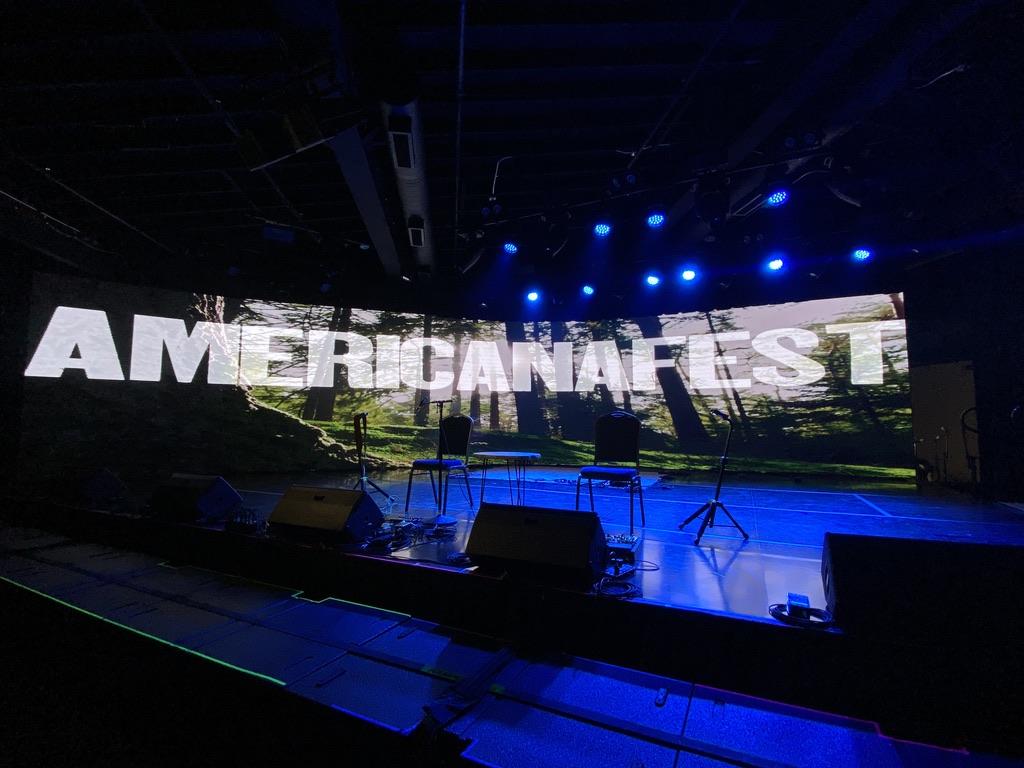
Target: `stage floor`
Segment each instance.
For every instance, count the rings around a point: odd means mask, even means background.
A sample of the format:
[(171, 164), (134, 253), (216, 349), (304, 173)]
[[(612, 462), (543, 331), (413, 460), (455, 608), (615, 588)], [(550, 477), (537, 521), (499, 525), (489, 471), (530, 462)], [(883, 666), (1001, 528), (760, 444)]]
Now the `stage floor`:
[[(1024, 514), (1008, 505), (919, 495), (912, 487), (885, 492), (858, 492), (856, 488), (835, 488), (803, 482), (728, 477), (721, 498), (751, 537), (746, 542), (732, 526), (720, 525), (708, 530), (698, 547), (693, 542), (700, 520), (681, 531), (676, 527), (714, 493), (713, 485), (645, 472), (644, 489), (647, 523), (642, 529), (637, 506), (636, 533), (641, 537), (637, 556), (649, 570), (639, 571), (629, 580), (641, 588), (643, 601), (769, 621), (768, 604), (785, 601), (789, 591), (808, 595), (813, 606), (824, 606), (820, 569), (823, 536), (828, 532), (994, 543), (1024, 543)], [(467, 501), (464, 484), (452, 479), (447, 512), (458, 520), (450, 537), (421, 543), (393, 552), (392, 557), (447, 565), (449, 555), (464, 551), (479, 500), (481, 487), (479, 470), (470, 472), (473, 506)], [(351, 488), (357, 476), (318, 474), (304, 477), (262, 476), (228, 478), (243, 495), (245, 505), (265, 519), (283, 492), (291, 483)], [(574, 508), (576, 469), (531, 466), (527, 477), (526, 502), (532, 506), (568, 509)], [(607, 534), (628, 532), (628, 493), (605, 483), (594, 483), (595, 506)], [(399, 471), (372, 475), (373, 479), (394, 497), (389, 515), (403, 517), (408, 473)], [(431, 519), (436, 512), (428, 478), (418, 475), (413, 485), (408, 518)], [(503, 470), (489, 469), (485, 497), (492, 502), (510, 502), (509, 484)], [(586, 488), (581, 492), (581, 506), (587, 508)]]

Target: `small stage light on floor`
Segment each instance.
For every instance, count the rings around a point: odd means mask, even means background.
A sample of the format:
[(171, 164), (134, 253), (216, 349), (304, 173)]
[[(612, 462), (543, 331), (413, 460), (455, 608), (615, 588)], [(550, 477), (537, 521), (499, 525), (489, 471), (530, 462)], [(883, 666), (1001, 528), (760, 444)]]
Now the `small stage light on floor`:
[(540, 297), (540, 292), (536, 290), (530, 290), (526, 295), (526, 300), (529, 302), (534, 303), (538, 301)]
[(506, 254), (510, 255), (514, 255), (518, 252), (519, 248), (515, 243), (511, 242), (505, 242), (503, 245), (503, 249)]
[(586, 284), (582, 286), (581, 291), (584, 296), (589, 297), (594, 295), (595, 291), (594, 287), (590, 284)]
[(604, 222), (600, 222), (594, 225), (593, 231), (596, 236), (601, 238), (608, 237), (613, 229), (610, 224)]

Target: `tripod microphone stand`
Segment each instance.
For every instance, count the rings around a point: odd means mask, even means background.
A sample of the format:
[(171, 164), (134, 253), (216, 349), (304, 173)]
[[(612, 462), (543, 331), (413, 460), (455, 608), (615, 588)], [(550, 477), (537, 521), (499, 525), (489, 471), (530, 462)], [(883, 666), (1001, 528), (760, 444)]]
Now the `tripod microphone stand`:
[[(447, 447), (443, 426), (443, 414), (445, 405), (452, 400), (438, 400), (430, 403), (437, 406), (438, 412), (438, 434), (437, 449), (438, 479), (441, 486), (438, 490), (438, 508), (439, 512), (434, 521), (435, 526), (450, 526), (458, 523), (455, 517), (445, 514), (447, 494), (445, 489), (449, 480), (449, 473), (441, 470), (444, 465), (444, 457)], [(441, 505), (441, 499), (445, 500), (445, 509)]]
[(704, 517), (694, 542), (698, 546), (707, 528), (714, 526), (716, 513), (719, 509), (727, 516), (731, 523), (742, 535), (745, 540), (750, 538), (747, 533), (731, 514), (720, 500), (721, 491), (733, 428), (733, 422), (727, 415), (718, 410), (712, 410), (711, 413), (729, 424), (727, 435), (723, 452), (720, 458), (719, 471), (714, 496), (677, 527), (681, 530), (698, 517)]
[(387, 504), (388, 514), (395, 498), (369, 478), (365, 462), (365, 440), (367, 428), (367, 413), (355, 413), (354, 420), (354, 430), (359, 470), (359, 478), (353, 488), (369, 493), (377, 493), (384, 497)]

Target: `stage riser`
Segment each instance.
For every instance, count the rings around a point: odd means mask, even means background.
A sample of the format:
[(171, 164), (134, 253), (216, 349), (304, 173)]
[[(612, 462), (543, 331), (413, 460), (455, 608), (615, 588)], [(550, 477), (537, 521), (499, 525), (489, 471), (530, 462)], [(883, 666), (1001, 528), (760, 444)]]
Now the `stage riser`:
[(1013, 645), (958, 651), (943, 646), (911, 645), (877, 639), (808, 631), (768, 623), (639, 602), (623, 601), (395, 560), (320, 549), (199, 527), (76, 509), (35, 506), (21, 522), (85, 539), (152, 553), (181, 564), (186, 563), (302, 590), (312, 596), (333, 596), (385, 608), (502, 639), (525, 650), (560, 651), (712, 686), (878, 722), (890, 735), (944, 744), (963, 738), (977, 745), (1006, 744), (1021, 739), (1016, 719), (1024, 664)]

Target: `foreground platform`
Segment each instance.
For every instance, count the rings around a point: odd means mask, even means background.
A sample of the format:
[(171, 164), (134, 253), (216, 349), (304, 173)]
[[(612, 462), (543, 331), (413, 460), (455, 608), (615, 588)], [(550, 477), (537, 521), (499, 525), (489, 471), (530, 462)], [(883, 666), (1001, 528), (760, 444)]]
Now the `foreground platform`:
[[(313, 600), (292, 590), (186, 565), (173, 566), (157, 557), (101, 544), (81, 542), (35, 529), (10, 526), (0, 529), (0, 578), (4, 583), (120, 632), (142, 637), (195, 659), (254, 679), (268, 696), (297, 696), (369, 725), (394, 742), (408, 742), (409, 751), (424, 732), (451, 739), (453, 753), (444, 759), (489, 766), (780, 766), (924, 766), (1011, 765), (997, 758), (907, 743), (883, 737), (874, 725), (581, 658), (529, 653), (495, 638), (468, 633), (389, 610), (333, 599)], [(145, 676), (146, 669), (133, 669), (129, 658), (120, 673)], [(416, 764), (432, 764), (423, 752)]]

